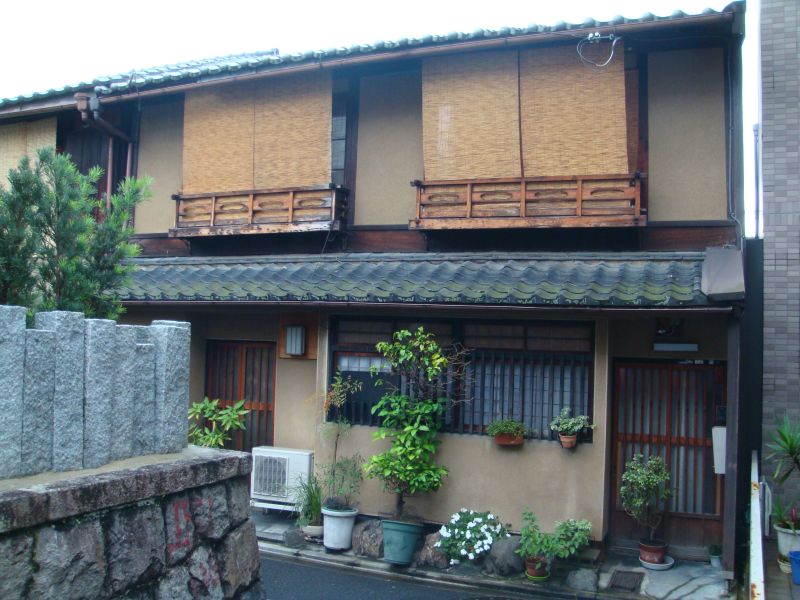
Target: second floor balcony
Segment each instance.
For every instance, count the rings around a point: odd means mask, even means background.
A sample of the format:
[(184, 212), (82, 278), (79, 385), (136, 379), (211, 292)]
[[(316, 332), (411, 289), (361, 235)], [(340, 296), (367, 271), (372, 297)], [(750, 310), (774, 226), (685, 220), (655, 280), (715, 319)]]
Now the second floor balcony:
[(642, 205), (641, 180), (634, 174), (548, 177), (516, 179), (509, 178), (413, 182), (417, 189), (417, 217), (409, 222), (409, 228), (423, 230), (581, 227), (620, 227), (643, 226), (647, 224), (646, 210)]

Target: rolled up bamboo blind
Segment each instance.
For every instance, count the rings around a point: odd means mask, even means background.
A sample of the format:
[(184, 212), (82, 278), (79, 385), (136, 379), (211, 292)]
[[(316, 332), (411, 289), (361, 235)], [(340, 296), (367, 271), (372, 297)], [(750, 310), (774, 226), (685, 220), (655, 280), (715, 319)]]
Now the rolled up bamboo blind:
[(257, 82), (255, 90), (255, 189), (327, 185), (331, 178), (331, 136), (332, 92), (330, 70), (308, 75), (298, 75)]
[(424, 176), (426, 180), (452, 180), (478, 178), (517, 177), (521, 175), (517, 64), (517, 52), (497, 51), (425, 59), (423, 63), (423, 140)]
[(7, 187), (6, 179), (8, 171), (17, 167), (20, 159), (26, 155), (34, 160), (38, 150), (45, 147), (56, 147), (56, 118), (47, 118), (34, 121), (16, 123), (8, 125), (0, 126), (0, 186)]
[[(598, 69), (588, 67), (579, 60), (575, 45), (561, 47), (540, 48), (522, 51), (520, 55), (520, 93), (524, 170), (526, 177), (597, 174), (628, 173), (624, 61), (619, 44), (614, 59), (606, 68)], [(610, 49), (609, 44), (585, 45), (586, 52), (596, 53), (597, 58), (606, 58)]]
[(326, 185), (330, 180), (331, 77), (328, 72), (314, 74), (276, 78), (257, 82), (237, 83), (190, 91), (186, 95), (184, 118), (183, 194)]

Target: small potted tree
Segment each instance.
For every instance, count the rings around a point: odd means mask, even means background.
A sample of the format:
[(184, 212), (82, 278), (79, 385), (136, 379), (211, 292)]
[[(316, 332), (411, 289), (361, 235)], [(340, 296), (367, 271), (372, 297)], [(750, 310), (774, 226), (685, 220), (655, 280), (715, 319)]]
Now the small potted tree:
[(436, 464), (434, 456), (440, 441), (436, 437), (444, 415), (444, 400), (439, 398), (440, 387), (438, 380), (448, 365), (448, 360), (432, 335), (421, 327), (414, 332), (403, 330), (395, 332), (391, 342), (379, 342), (376, 347), (393, 371), (404, 383), (403, 391), (393, 390), (384, 395), (372, 409), (381, 419), (381, 426), (373, 436), (374, 440), (391, 439), (390, 449), (371, 457), (365, 466), (366, 477), (382, 479), (384, 490), (395, 494), (394, 519), (382, 521), (384, 540), (384, 560), (397, 565), (409, 565), (422, 533), (422, 524), (408, 522), (404, 516), (405, 499), (408, 495), (434, 491), (442, 485), (447, 469)]
[(589, 417), (585, 415), (570, 416), (571, 410), (569, 407), (564, 407), (558, 416), (553, 419), (550, 424), (550, 428), (558, 433), (560, 442), (563, 448), (574, 448), (577, 443), (577, 436), (583, 429), (593, 429), (594, 425), (590, 423)]
[(536, 517), (530, 510), (523, 512), (523, 526), (520, 533), (520, 544), (516, 553), (523, 557), (525, 562), (526, 576), (532, 581), (543, 581), (549, 578), (551, 565), (554, 558), (570, 558), (588, 544), (592, 526), (588, 520), (569, 519), (562, 521), (557, 521), (553, 533), (545, 533), (540, 530)]
[[(776, 468), (773, 477), (776, 483), (784, 484), (795, 470), (800, 470), (800, 424), (791, 422), (788, 416), (784, 416), (783, 422), (777, 426), (772, 435), (772, 441), (766, 445), (772, 452), (767, 458), (775, 461)], [(789, 573), (791, 569), (788, 556), (790, 551), (800, 551), (800, 513), (795, 503), (787, 504), (777, 499), (773, 507), (772, 525), (776, 532), (778, 549), (778, 564), (783, 572)]]
[(647, 530), (647, 537), (640, 538), (639, 547), (641, 564), (646, 567), (660, 569), (664, 563), (667, 544), (654, 536), (662, 522), (665, 510), (664, 504), (671, 494), (669, 487), (670, 474), (661, 456), (651, 456), (645, 464), (642, 454), (636, 454), (627, 463), (622, 478), (620, 493), (623, 510), (637, 522), (641, 532)]
[(322, 537), (323, 533), (322, 508), (323, 496), (323, 489), (318, 479), (314, 474), (310, 474), (307, 480), (299, 478), (297, 484), (294, 489), (296, 510), (298, 515), (296, 523), (301, 528), (306, 536), (317, 538)]
[(494, 440), (497, 445), (504, 446), (518, 446), (523, 444), (526, 432), (526, 428), (522, 422), (511, 419), (493, 421), (487, 426), (486, 431), (487, 435), (494, 436)]

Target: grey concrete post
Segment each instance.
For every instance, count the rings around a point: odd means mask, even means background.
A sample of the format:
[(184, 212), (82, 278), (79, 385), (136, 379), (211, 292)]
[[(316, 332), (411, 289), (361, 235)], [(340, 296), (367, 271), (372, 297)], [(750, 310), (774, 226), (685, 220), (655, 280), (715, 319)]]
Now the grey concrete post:
[(52, 331), (31, 329), (25, 331), (25, 362), (23, 408), (22, 453), (22, 474), (34, 474), (52, 470), (53, 454), (53, 434), (54, 422), (53, 417), (55, 385), (55, 360), (56, 334)]
[(86, 319), (85, 324), (85, 350), (84, 441), (83, 464), (84, 468), (95, 468), (110, 462), (112, 441), (116, 427), (122, 416), (112, 414), (112, 406), (115, 389), (115, 378), (119, 367), (115, 355), (116, 346), (115, 321), (100, 319)]
[(133, 455), (136, 456), (156, 453), (157, 434), (156, 417), (155, 345), (136, 343), (134, 362), (137, 375), (135, 383), (135, 407), (133, 426)]
[(23, 429), (23, 377), (25, 346), (26, 308), (10, 306), (0, 306), (0, 477), (11, 477), (21, 474), (22, 449), (21, 444)]
[(157, 439), (157, 452), (168, 453), (178, 451), (187, 445), (188, 429), (189, 373), (190, 329), (185, 326), (178, 327), (161, 325), (155, 325), (151, 327), (156, 358), (155, 380), (156, 384), (156, 421), (158, 426)]
[(116, 379), (114, 383), (114, 392), (111, 398), (111, 407), (113, 435), (111, 439), (110, 460), (118, 460), (134, 456), (134, 424), (138, 407), (135, 399), (137, 380), (139, 374), (136, 363), (137, 341), (137, 326), (118, 325), (115, 330), (116, 337), (114, 355), (116, 366)]

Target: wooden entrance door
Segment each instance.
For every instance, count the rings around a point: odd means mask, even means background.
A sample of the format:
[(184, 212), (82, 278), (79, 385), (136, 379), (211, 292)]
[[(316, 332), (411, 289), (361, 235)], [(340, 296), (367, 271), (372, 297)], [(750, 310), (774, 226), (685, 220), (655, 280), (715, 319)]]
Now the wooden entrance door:
[(235, 434), (228, 446), (232, 449), (248, 452), (255, 446), (273, 445), (274, 378), (275, 368), (275, 343), (265, 342), (207, 341), (205, 395), (212, 399), (219, 398), (224, 405), (229, 405), (241, 399), (246, 399), (245, 406), (249, 411), (245, 419), (246, 429)]
[(612, 500), (610, 536), (612, 543), (628, 545), (639, 537), (635, 522), (622, 511), (618, 493), (621, 475), (627, 460), (638, 452), (646, 456), (661, 455), (670, 469), (672, 494), (663, 526), (663, 534), (671, 547), (692, 554), (692, 550), (720, 542), (722, 537), (723, 491), (723, 476), (714, 474), (711, 426), (724, 424), (726, 399), (726, 370), (722, 365), (619, 361), (615, 365), (615, 378), (612, 457)]

